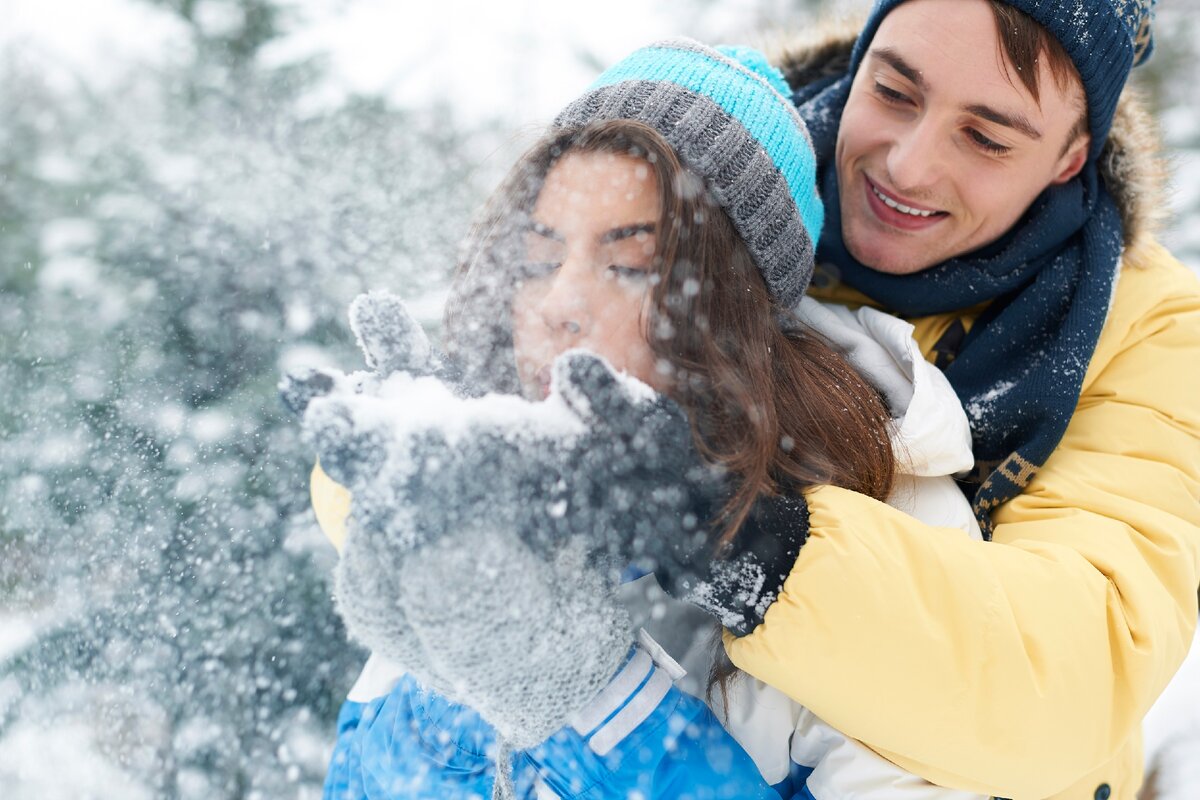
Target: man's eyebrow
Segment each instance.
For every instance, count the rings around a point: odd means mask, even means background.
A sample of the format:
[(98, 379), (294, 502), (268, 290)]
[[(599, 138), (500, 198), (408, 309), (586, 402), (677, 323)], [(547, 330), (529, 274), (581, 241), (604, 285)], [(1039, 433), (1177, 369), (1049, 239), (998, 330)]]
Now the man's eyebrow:
[(633, 237), (641, 233), (653, 234), (656, 230), (656, 223), (643, 223), (630, 226), (615, 228), (605, 233), (601, 238), (601, 243), (610, 243)]
[(536, 235), (556, 241), (560, 242), (564, 242), (565, 238), (559, 233), (552, 228), (536, 221), (531, 221), (527, 227), (527, 231)]
[(971, 114), (992, 122), (1015, 130), (1034, 140), (1042, 139), (1042, 133), (1023, 115), (1018, 113), (1014, 114), (1002, 112), (988, 106), (980, 104), (966, 106), (964, 110)]
[[(1034, 140), (1040, 140), (1043, 134), (1027, 117), (1018, 113), (1005, 113), (984, 104), (973, 104), (963, 107), (965, 111), (993, 123), (1013, 129)], [(929, 87), (921, 73), (892, 48), (880, 47), (869, 50), (870, 55), (885, 63), (923, 91), (927, 91)]]
[(871, 56), (882, 61), (922, 90), (927, 90), (928, 86), (920, 71), (907, 62), (897, 51), (888, 47), (872, 48), (869, 52)]

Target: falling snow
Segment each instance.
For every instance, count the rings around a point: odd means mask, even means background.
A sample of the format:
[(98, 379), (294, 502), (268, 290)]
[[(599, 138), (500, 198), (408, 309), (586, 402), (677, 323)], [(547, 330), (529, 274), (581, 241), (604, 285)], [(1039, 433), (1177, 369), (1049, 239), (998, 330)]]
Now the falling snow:
[[(309, 451), (275, 396), (276, 376), (291, 367), (357, 363), (344, 308), (363, 289), (397, 288), (425, 327), (435, 330), (458, 243), (476, 206), (531, 123), (545, 120), (604, 64), (648, 40), (681, 32), (707, 40), (762, 40), (752, 32), (794, 25), (795, 5), (772, 0), (689, 1), (662, 12), (625, 0), (590, 15), (570, 4), (529, 0), (475, 19), (463, 1), (423, 6), (419, 19), (401, 16), (411, 5), (358, 0), (313, 0), (309, 3), (13, 0), (0, 35), (0, 406), (0, 775), (5, 799), (317, 798), (332, 743), (334, 715), (366, 655), (348, 640), (330, 597), (334, 552), (317, 528), (308, 500)], [(1194, 69), (1155, 82), (1168, 142), (1176, 152), (1175, 222), (1164, 239), (1178, 256), (1200, 270), (1200, 130)], [(1195, 718), (1196, 646), (1185, 675), (1150, 718), (1149, 749), (1159, 755), (1162, 796), (1195, 781), (1200, 739)], [(1200, 26), (1176, 17), (1160, 41), (1160, 52), (1186, 53)], [(976, 417), (1012, 387), (1003, 382), (972, 401)], [(195, 7), (190, 20), (171, 9)]]

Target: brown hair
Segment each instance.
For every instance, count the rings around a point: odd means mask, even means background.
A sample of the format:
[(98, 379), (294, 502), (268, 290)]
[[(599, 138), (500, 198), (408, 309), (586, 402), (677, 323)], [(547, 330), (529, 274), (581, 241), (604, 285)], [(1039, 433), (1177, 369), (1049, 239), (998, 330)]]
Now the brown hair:
[(1062, 150), (1064, 154), (1077, 139), (1088, 132), (1087, 99), (1082, 89), (1082, 80), (1074, 63), (1058, 39), (1049, 33), (1041, 24), (1024, 12), (1001, 0), (989, 0), (997, 29), (1001, 62), (1007, 75), (1011, 80), (1010, 64), (1021, 83), (1036, 101), (1040, 102), (1040, 79), (1039, 62), (1043, 56), (1058, 90), (1065, 95), (1075, 86), (1079, 87), (1083, 101), (1079, 117), (1068, 135)]
[(468, 242), (453, 287), (445, 321), (447, 353), (462, 366), (466, 378), (492, 390), (515, 391), (517, 386), (512, 348), (511, 309), (524, 250), (521, 238), (544, 177), (558, 160), (572, 152), (603, 152), (639, 158), (651, 166), (662, 201), (654, 261), (657, 272), (644, 328), (653, 353), (672, 367), (669, 395), (685, 409), (700, 453), (739, 476), (738, 490), (724, 510), (722, 543), (734, 535), (759, 495), (790, 494), (810, 485), (830, 483), (881, 499), (890, 491), (894, 470), (887, 409), (877, 392), (822, 340), (796, 325), (781, 326), (788, 316), (773, 301), (745, 245), (726, 214), (654, 129), (636, 121), (614, 120), (550, 134), (522, 157), (493, 197)]

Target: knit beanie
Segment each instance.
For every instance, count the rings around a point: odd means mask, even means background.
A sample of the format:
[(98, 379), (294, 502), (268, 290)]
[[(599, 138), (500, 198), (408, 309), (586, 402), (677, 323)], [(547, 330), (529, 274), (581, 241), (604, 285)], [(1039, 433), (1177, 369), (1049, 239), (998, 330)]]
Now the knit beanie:
[(760, 53), (748, 48), (712, 48), (688, 39), (663, 41), (638, 50), (600, 75), (587, 92), (567, 106), (554, 121), (555, 128), (577, 128), (595, 122), (622, 119), (642, 122), (660, 133), (686, 167), (699, 176), (745, 242), (774, 299), (785, 308), (793, 308), (801, 299), (812, 276), (816, 245), (825, 214), (816, 187), (816, 162), (808, 131), (789, 98), (790, 92), (780, 73)]
[[(1078, 70), (1087, 98), (1091, 142), (1089, 157), (1095, 157), (1100, 153), (1108, 134), (1120, 95), (1132, 68), (1146, 61), (1153, 51), (1152, 25), (1154, 0), (1003, 0), (1006, 4), (1030, 16), (1060, 42)], [(905, 0), (877, 0), (853, 49), (851, 71), (856, 71), (883, 18)]]

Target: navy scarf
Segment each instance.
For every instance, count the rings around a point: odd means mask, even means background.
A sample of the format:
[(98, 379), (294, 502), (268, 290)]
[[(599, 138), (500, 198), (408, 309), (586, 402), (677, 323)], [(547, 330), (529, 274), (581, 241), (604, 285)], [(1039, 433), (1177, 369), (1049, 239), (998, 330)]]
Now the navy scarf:
[(901, 316), (915, 317), (961, 310), (989, 302), (944, 369), (970, 420), (976, 467), (965, 487), (985, 536), (991, 538), (991, 511), (1021, 493), (1058, 445), (1079, 399), (1082, 382), (1107, 315), (1120, 261), (1123, 237), (1120, 213), (1099, 175), (1095, 159), (1090, 159), (1079, 176), (1065, 184), (1047, 188), (1010, 232), (985, 247), (909, 276), (883, 274), (860, 264), (849, 254), (842, 239), (837, 178), (833, 155), (839, 121), (849, 92), (852, 74), (800, 88), (793, 97), (811, 132), (820, 167), (818, 178), (827, 211), (817, 256), (819, 263), (833, 265), (841, 280)]

